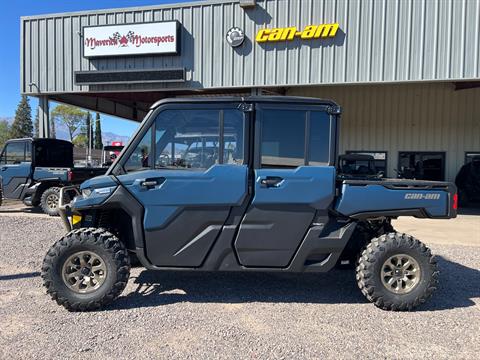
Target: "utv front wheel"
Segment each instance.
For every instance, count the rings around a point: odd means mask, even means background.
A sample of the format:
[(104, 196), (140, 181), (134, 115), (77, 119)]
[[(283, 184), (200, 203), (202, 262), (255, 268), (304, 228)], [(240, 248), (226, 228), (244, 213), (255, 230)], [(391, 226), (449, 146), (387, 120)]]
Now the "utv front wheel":
[(438, 273), (436, 261), (427, 247), (414, 237), (405, 234), (395, 233), (388, 233), (372, 240), (364, 250), (359, 258), (356, 274), (358, 286), (366, 298), (380, 308), (387, 310), (410, 310), (426, 301), (436, 288), (438, 281)]
[(129, 255), (125, 247), (116, 236), (103, 229), (87, 228), (72, 231), (53, 245), (48, 252), (44, 260), (42, 268), (42, 278), (48, 294), (60, 305), (71, 311), (86, 311), (98, 309), (110, 303), (119, 296), (127, 284), (130, 272), (130, 264)]

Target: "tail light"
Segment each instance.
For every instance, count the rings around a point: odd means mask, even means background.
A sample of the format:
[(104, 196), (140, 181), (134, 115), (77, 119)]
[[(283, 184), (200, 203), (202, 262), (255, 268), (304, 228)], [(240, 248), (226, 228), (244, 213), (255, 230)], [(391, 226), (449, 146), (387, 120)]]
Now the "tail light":
[(73, 181), (73, 177), (74, 178), (72, 170), (68, 170), (67, 173), (67, 179), (69, 182)]
[(456, 192), (453, 196), (453, 209), (456, 210), (458, 209), (458, 195)]

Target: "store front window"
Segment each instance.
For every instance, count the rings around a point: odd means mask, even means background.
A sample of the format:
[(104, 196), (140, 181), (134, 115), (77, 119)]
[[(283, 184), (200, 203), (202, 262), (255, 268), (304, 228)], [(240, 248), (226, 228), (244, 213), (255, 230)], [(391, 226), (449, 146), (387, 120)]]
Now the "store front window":
[(444, 181), (445, 177), (445, 152), (399, 152), (399, 163), (398, 168), (400, 177), (410, 179), (428, 180), (439, 181)]

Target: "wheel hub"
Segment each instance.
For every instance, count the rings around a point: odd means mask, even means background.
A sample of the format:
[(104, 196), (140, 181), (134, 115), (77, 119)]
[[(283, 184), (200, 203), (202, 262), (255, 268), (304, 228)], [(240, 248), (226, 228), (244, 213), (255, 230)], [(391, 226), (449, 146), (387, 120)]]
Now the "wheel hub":
[(418, 284), (421, 278), (421, 271), (418, 262), (411, 256), (404, 254), (399, 254), (389, 257), (384, 263), (382, 267), (380, 276), (383, 284), (387, 290), (396, 294), (406, 294), (412, 291)]
[(73, 254), (64, 263), (62, 271), (62, 277), (65, 284), (72, 291), (79, 293), (89, 293), (98, 289), (105, 281), (107, 274), (107, 268), (104, 260), (98, 255), (90, 251), (81, 251)]
[(57, 196), (53, 194), (47, 197), (47, 204), (49, 208), (54, 209), (57, 207), (58, 201), (58, 196)]

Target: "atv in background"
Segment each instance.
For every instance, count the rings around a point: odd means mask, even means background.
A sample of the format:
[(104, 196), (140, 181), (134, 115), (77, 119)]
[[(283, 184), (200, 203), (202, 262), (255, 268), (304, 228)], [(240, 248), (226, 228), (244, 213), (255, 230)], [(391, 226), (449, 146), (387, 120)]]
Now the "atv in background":
[(460, 205), (463, 206), (468, 206), (474, 203), (480, 204), (480, 156), (476, 156), (472, 158), (472, 161), (462, 166), (457, 175), (455, 181), (455, 183), (458, 189)]
[(58, 216), (58, 202), (60, 189), (65, 186), (80, 184), (84, 181), (105, 173), (107, 168), (73, 167), (73, 143), (64, 140), (45, 138), (24, 138), (8, 140), (0, 154), (0, 206), (2, 195), (4, 199), (21, 200), (27, 206), (41, 207), (43, 212), (51, 216)]
[(375, 166), (375, 160), (372, 155), (360, 154), (347, 154), (345, 155), (340, 155), (338, 159), (337, 175), (337, 179), (341, 180), (354, 179), (379, 179), (383, 178), (383, 172), (378, 172)]

